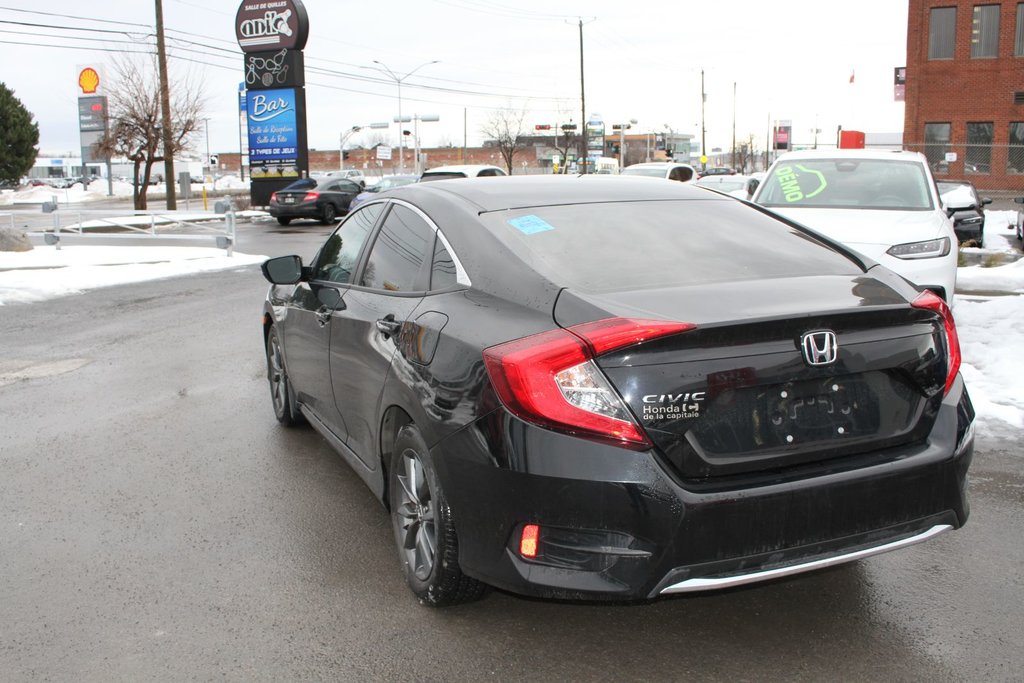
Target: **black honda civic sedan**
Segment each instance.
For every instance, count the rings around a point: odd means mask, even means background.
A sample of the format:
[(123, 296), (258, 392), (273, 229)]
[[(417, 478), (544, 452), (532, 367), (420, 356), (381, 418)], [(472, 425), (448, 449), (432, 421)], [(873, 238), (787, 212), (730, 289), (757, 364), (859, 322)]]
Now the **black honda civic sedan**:
[(435, 182), (401, 187), (351, 213), (306, 265), (297, 255), (269, 259), (262, 270), (272, 284), (264, 307), (263, 330), (274, 411), (285, 426), (307, 421), (338, 451), (390, 511), (398, 554), (410, 589), (426, 605), (447, 605), (477, 598), (490, 586), (540, 597), (631, 600), (740, 585), (847, 562), (920, 542), (967, 522), (966, 475), (973, 451), (973, 408), (959, 373), (960, 353), (954, 321), (943, 300), (818, 234), (753, 205), (684, 185), (642, 178), (548, 176)]

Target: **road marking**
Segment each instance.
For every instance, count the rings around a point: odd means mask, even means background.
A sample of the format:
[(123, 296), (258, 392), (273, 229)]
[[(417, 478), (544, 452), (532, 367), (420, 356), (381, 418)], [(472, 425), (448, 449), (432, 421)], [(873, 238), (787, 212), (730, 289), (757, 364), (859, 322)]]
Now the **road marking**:
[(8, 370), (3, 367), (19, 366), (18, 361), (9, 361), (0, 365), (0, 387), (20, 381), (50, 377), (68, 373), (76, 370), (92, 362), (92, 359), (80, 358), (72, 358), (49, 362), (24, 365), (17, 369)]

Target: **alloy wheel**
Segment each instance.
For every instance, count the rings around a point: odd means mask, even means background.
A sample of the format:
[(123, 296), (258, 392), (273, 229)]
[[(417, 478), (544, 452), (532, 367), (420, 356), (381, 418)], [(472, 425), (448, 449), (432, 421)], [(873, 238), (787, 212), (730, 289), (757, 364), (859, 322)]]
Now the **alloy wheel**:
[(417, 453), (411, 449), (407, 449), (402, 453), (397, 479), (401, 487), (396, 512), (398, 519), (402, 551), (409, 566), (417, 578), (424, 581), (428, 579), (433, 569), (437, 545), (434, 502), (429, 483), (422, 463)]

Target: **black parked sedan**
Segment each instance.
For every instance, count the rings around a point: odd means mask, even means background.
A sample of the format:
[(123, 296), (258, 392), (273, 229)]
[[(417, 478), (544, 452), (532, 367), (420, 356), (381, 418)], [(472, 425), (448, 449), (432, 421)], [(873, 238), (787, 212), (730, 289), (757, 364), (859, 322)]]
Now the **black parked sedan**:
[(339, 215), (347, 213), (351, 202), (362, 190), (358, 184), (348, 179), (327, 177), (301, 179), (272, 194), (270, 199), (269, 212), (282, 225), (288, 225), (295, 218), (315, 218), (325, 225), (333, 224)]
[(288, 426), (305, 419), (338, 451), (390, 510), (399, 557), (410, 588), (425, 605), (445, 605), (476, 598), (490, 585), (527, 595), (587, 599), (637, 599), (741, 585), (850, 561), (925, 540), (967, 522), (966, 475), (973, 451), (973, 408), (959, 373), (960, 353), (953, 317), (943, 300), (814, 232), (759, 208), (685, 185), (640, 178), (546, 176), (433, 182), (399, 188), (354, 210), (306, 266), (297, 255), (270, 259), (262, 269), (272, 283), (262, 317), (271, 391), (276, 418)]
[(937, 181), (937, 186), (948, 216), (952, 219), (954, 226), (954, 231), (960, 244), (972, 245), (980, 248), (984, 246), (984, 234), (985, 218), (984, 207), (992, 203), (992, 198), (979, 196), (973, 184), (967, 181)]

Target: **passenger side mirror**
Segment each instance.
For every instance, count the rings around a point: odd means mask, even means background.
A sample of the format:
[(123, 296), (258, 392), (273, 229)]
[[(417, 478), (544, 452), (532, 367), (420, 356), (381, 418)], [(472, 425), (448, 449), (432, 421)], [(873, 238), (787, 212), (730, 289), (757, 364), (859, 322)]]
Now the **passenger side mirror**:
[(982, 206), (992, 204), (993, 200), (991, 198), (987, 197), (983, 197), (982, 196), (981, 201)]
[(264, 276), (269, 282), (279, 285), (287, 285), (296, 284), (303, 279), (302, 259), (298, 256), (292, 255), (273, 258), (266, 261), (260, 266)]

